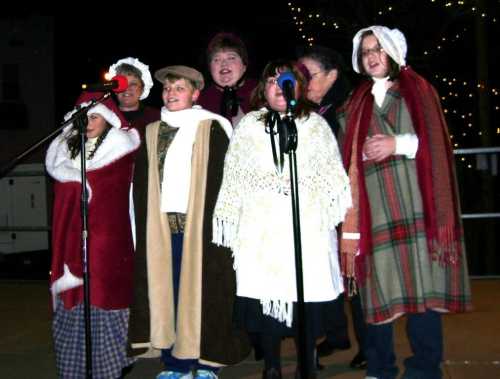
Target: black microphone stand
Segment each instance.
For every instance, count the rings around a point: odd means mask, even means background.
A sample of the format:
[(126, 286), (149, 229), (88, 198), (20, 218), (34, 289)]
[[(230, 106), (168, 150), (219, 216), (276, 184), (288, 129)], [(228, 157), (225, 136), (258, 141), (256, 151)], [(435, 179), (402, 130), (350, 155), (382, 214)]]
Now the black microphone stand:
[(81, 169), (81, 207), (82, 237), (82, 251), (83, 275), (84, 297), (84, 313), (85, 335), (86, 369), (86, 379), (92, 379), (92, 350), (91, 327), (90, 292), (90, 277), (88, 259), (88, 203), (88, 194), (86, 184), (86, 129), (88, 122), (86, 112), (75, 120), (75, 125), (78, 127), (81, 147), (80, 153), (81, 157), (80, 161)]
[(87, 113), (92, 107), (110, 97), (111, 93), (107, 92), (97, 100), (92, 99), (88, 105), (79, 108), (69, 119), (65, 121), (55, 130), (44, 137), (28, 148), (5, 165), (0, 171), (0, 178), (4, 176), (26, 156), (37, 148), (57, 135), (69, 124), (74, 122), (78, 128), (80, 137), (81, 179), (81, 212), (82, 228), (81, 232), (82, 240), (82, 257), (83, 269), (84, 303), (85, 341), (86, 363), (86, 379), (92, 379), (92, 350), (90, 300), (90, 284), (88, 248), (88, 194), (86, 184), (86, 152), (85, 145), (87, 121)]
[(312, 362), (307, 345), (307, 317), (304, 300), (303, 270), (302, 261), (301, 231), (300, 226), (300, 213), (298, 185), (296, 154), (297, 142), (297, 129), (293, 114), (293, 108), (288, 100), (286, 114), (278, 128), (279, 133), (280, 149), (284, 152), (289, 155), (290, 180), (291, 184), (292, 211), (294, 235), (295, 259), (295, 263), (297, 294), (297, 314), (298, 350), (297, 354), (298, 360), (298, 365), (301, 379), (308, 379), (309, 370), (308, 363)]

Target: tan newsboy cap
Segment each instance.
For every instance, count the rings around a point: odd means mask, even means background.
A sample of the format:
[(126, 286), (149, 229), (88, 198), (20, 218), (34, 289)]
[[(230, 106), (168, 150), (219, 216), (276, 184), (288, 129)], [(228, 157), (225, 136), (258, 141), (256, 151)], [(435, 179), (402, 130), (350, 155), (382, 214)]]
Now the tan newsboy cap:
[(174, 65), (172, 66), (168, 66), (158, 70), (154, 73), (154, 77), (163, 84), (165, 80), (167, 74), (171, 74), (192, 81), (197, 89), (202, 90), (204, 86), (204, 80), (203, 76), (200, 72), (193, 68), (187, 66), (179, 65)]

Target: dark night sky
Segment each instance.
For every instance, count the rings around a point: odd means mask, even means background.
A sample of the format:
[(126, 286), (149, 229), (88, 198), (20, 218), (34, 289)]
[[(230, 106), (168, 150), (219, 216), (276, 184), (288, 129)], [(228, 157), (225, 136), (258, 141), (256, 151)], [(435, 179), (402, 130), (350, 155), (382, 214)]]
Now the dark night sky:
[[(57, 102), (58, 106), (72, 106), (66, 102), (77, 96), (81, 83), (98, 81), (109, 65), (124, 57), (131, 56), (136, 57), (150, 66), (152, 72), (167, 65), (182, 64), (193, 66), (203, 72), (207, 79), (209, 78), (205, 59), (205, 49), (211, 37), (219, 31), (237, 32), (247, 45), (250, 60), (249, 71), (250, 75), (257, 75), (269, 59), (293, 55), (297, 39), (296, 32), (291, 22), (286, 3), (279, 1), (269, 1), (265, 8), (258, 7), (255, 2), (232, 2), (231, 8), (224, 2), (214, 2), (211, 10), (203, 10), (196, 5), (167, 7), (159, 11), (150, 10), (148, 15), (136, 14), (130, 9), (122, 13), (114, 12), (113, 17), (118, 21), (114, 27), (95, 22), (95, 26), (89, 29), (81, 25), (86, 17), (80, 14), (77, 21), (56, 16), (56, 60)], [(158, 105), (160, 102), (160, 84), (156, 83), (147, 102)], [(89, 15), (88, 22), (97, 16)], [(59, 113), (66, 109), (58, 109)]]
[[(69, 18), (55, 17), (56, 85), (56, 117), (61, 117), (72, 105), (79, 93), (81, 83), (98, 82), (109, 65), (126, 56), (137, 57), (149, 65), (152, 72), (167, 65), (184, 64), (200, 69), (209, 78), (205, 61), (205, 49), (211, 37), (220, 30), (238, 33), (247, 44), (250, 59), (249, 74), (256, 77), (271, 58), (294, 57), (296, 46), (303, 44), (302, 34), (315, 37), (315, 43), (335, 48), (343, 54), (349, 66), (352, 47), (352, 38), (357, 30), (368, 25), (379, 24), (400, 28), (406, 36), (408, 43), (408, 63), (435, 84), (440, 94), (446, 94), (450, 89), (434, 76), (455, 78), (459, 81), (467, 80), (473, 87), (453, 89), (462, 93), (476, 91), (473, 85), (476, 81), (477, 41), (475, 36), (474, 17), (470, 9), (477, 1), (466, 1), (464, 6), (445, 7), (445, 0), (400, 0), (396, 1), (368, 0), (300, 0), (291, 2), (295, 8), (301, 7), (300, 17), (305, 20), (304, 30), (299, 32), (292, 18), (300, 13), (292, 12), (287, 0), (269, 0), (265, 1), (247, 1), (179, 2), (174, 6), (170, 3), (146, 10), (136, 7), (113, 11), (101, 18), (94, 9), (86, 15), (81, 11)], [(499, 22), (493, 23), (490, 19), (500, 16), (500, 0), (484, 0), (488, 7), (488, 18), (485, 22), (486, 28), (488, 71), (491, 87), (499, 89), (499, 79), (496, 67), (499, 61), (499, 53), (493, 36), (498, 35)], [(153, 105), (161, 106), (159, 83), (156, 83), (147, 102)], [(460, 98), (448, 105), (463, 109)], [(322, 20), (327, 24), (338, 23), (339, 29), (321, 25)], [(492, 122), (498, 122), (498, 112), (493, 112)], [(353, 83), (361, 77), (350, 72)], [(492, 99), (493, 107), (498, 105), (498, 96)], [(466, 107), (474, 111), (469, 99)], [(387, 12), (388, 6), (392, 6), (392, 12)], [(451, 128), (455, 121), (450, 119)]]

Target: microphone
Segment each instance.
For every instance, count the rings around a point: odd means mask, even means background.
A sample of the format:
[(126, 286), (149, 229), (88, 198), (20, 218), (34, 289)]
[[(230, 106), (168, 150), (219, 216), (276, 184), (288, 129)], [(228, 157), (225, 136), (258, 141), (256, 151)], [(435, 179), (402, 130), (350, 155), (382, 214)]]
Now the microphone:
[(293, 73), (289, 71), (287, 71), (280, 74), (277, 80), (277, 82), (282, 91), (288, 106), (293, 108), (297, 103), (295, 96), (295, 86), (296, 80)]
[(100, 83), (88, 84), (82, 84), (82, 89), (89, 92), (93, 92), (112, 91), (116, 93), (124, 92), (128, 87), (128, 80), (126, 76), (122, 75), (116, 75), (109, 81), (104, 82)]

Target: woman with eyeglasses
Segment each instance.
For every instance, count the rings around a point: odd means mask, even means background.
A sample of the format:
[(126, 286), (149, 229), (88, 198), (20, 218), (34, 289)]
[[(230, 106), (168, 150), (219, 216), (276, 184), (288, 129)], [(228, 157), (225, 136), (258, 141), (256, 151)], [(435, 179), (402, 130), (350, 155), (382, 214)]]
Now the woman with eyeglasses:
[(306, 308), (308, 316), (307, 332), (308, 372), (315, 378), (314, 339), (324, 334), (322, 315), (322, 307), (343, 292), (343, 285), (339, 269), (335, 226), (342, 221), (351, 199), (349, 183), (341, 162), (336, 140), (326, 121), (312, 110), (306, 98), (306, 80), (297, 65), (289, 61), (280, 60), (267, 63), (252, 98), (252, 111), (243, 117), (233, 135), (225, 160), (223, 181), (214, 213), (214, 241), (232, 249), (237, 281), (237, 298), (235, 304), (235, 324), (250, 333), (259, 335), (265, 363), (264, 379), (281, 378), (280, 346), (282, 337), (294, 335), (296, 326), (296, 296), (291, 190), (288, 155), (280, 149), (277, 130), (287, 109), (287, 101), (276, 80), (283, 72), (291, 72), (296, 80), (294, 88), (297, 103), (292, 112), (294, 116), (298, 134), (298, 145), (296, 149), (300, 206), (303, 273)]
[[(337, 109), (341, 106), (348, 96), (350, 89), (350, 83), (345, 74), (346, 68), (344, 60), (339, 53), (327, 47), (315, 45), (299, 52), (299, 62), (305, 66), (309, 73), (309, 77), (307, 92), (307, 98), (318, 106), (317, 112), (327, 120), (333, 132), (337, 137), (339, 126), (336, 116)], [(348, 323), (344, 308), (346, 294), (342, 294), (325, 309), (325, 319), (327, 320), (326, 337), (317, 347), (317, 353), (319, 357), (325, 357), (337, 351), (350, 349), (351, 345), (348, 332)], [(358, 345), (358, 352), (350, 362), (350, 367), (362, 369), (366, 368), (366, 358), (364, 352), (364, 342), (366, 331), (359, 295), (352, 293), (349, 299), (355, 335)]]
[(353, 198), (353, 207), (348, 212), (342, 227), (341, 249), (342, 267), (350, 281), (355, 284), (361, 296), (365, 319), (368, 324), (365, 349), (367, 357), (367, 378), (392, 379), (397, 377), (393, 340), (393, 323), (399, 317), (407, 315), (406, 329), (413, 355), (404, 361), (405, 371), (402, 378), (442, 379), (440, 366), (443, 356), (443, 342), (441, 316), (443, 312), (463, 312), (471, 309), (470, 291), (453, 157), (449, 135), (437, 92), (432, 85), (406, 65), (407, 46), (405, 36), (398, 30), (380, 26), (372, 26), (358, 31), (353, 40), (352, 64), (355, 71), (368, 77), (354, 91), (339, 114), (343, 137), (343, 159), (348, 168)]
[(327, 120), (333, 132), (337, 135), (339, 127), (336, 118), (336, 111), (346, 99), (351, 88), (349, 81), (345, 74), (346, 69), (344, 61), (341, 55), (337, 52), (324, 46), (315, 45), (304, 49), (298, 54), (299, 62), (303, 64), (307, 69), (309, 73), (307, 93), (307, 98), (312, 102), (318, 106), (317, 112)]

